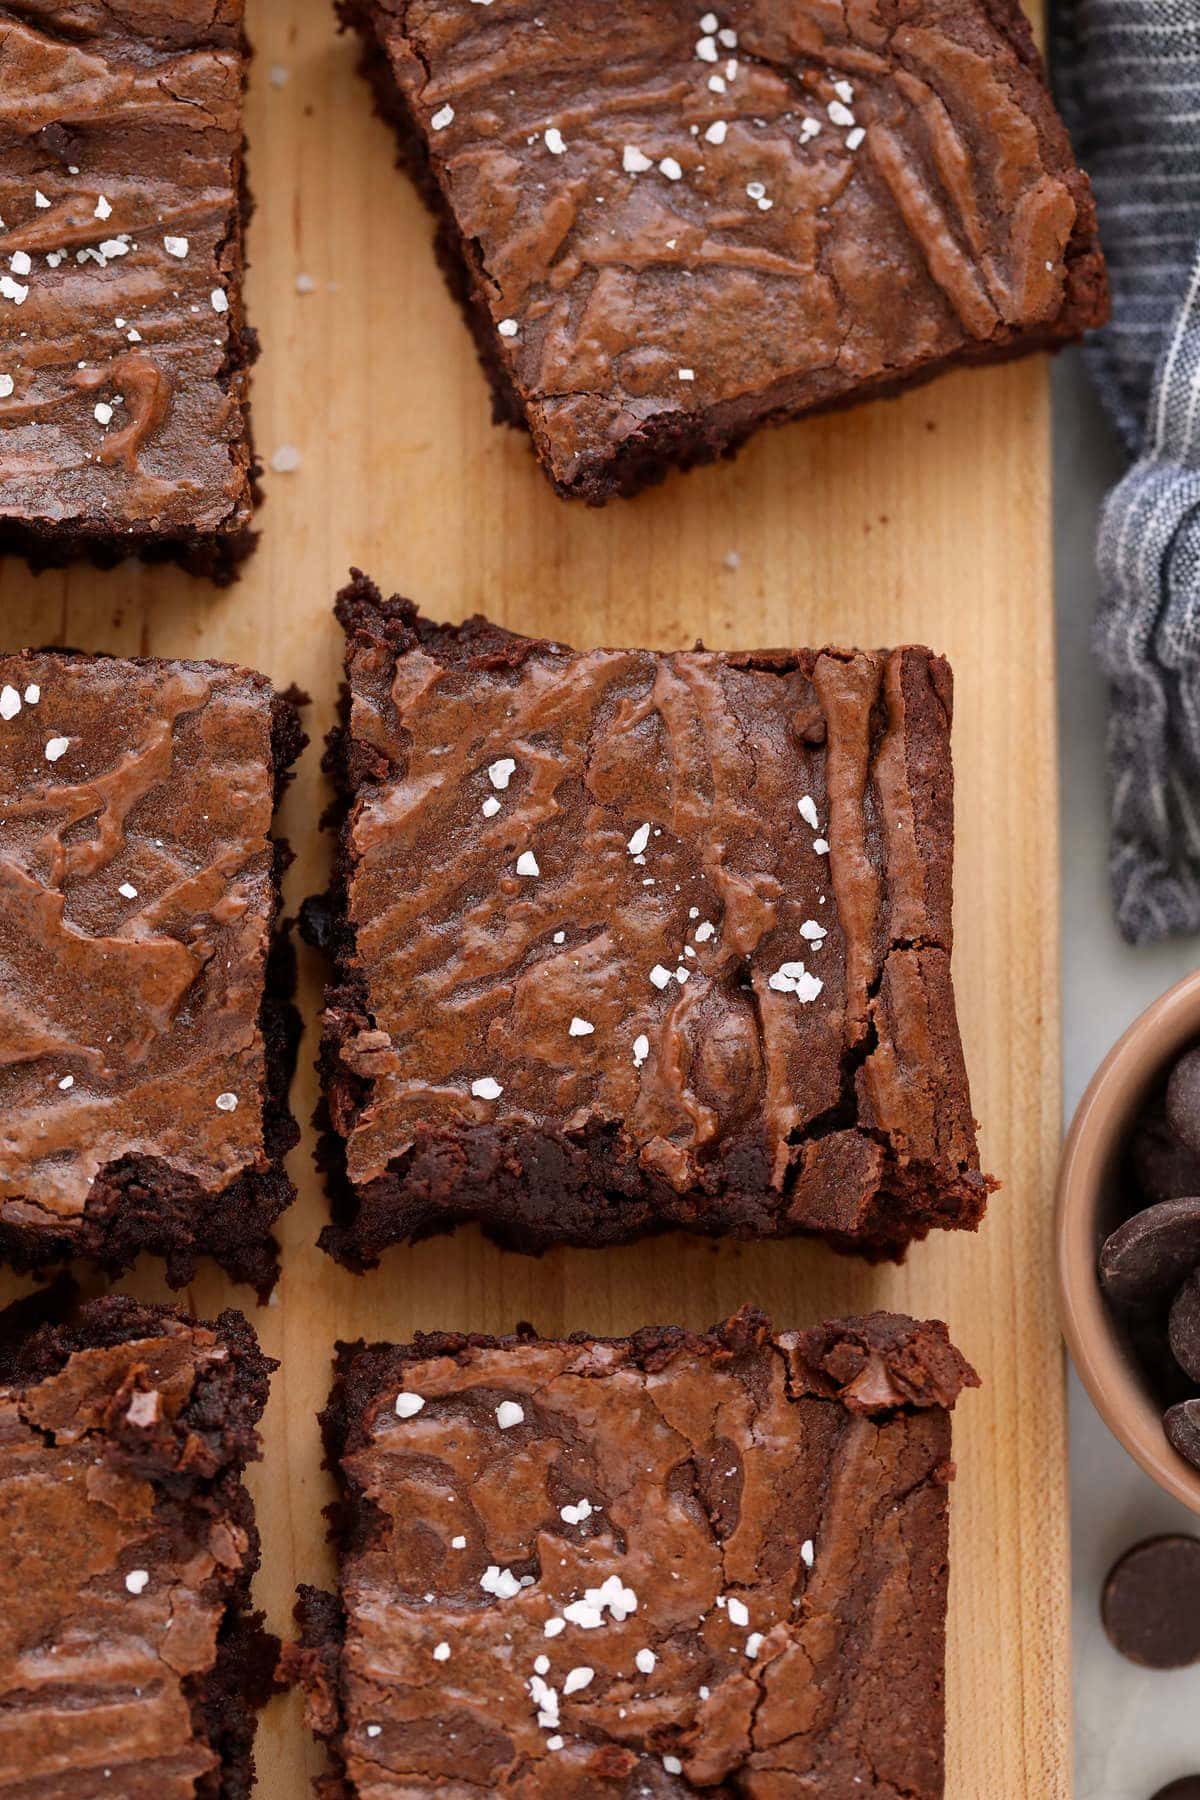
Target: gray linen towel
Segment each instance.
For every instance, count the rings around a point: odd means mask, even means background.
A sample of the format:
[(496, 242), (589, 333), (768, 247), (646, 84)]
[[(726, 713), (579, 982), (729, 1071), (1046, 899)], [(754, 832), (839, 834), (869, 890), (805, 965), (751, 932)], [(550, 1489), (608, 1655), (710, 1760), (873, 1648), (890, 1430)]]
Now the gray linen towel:
[(1111, 874), (1119, 929), (1135, 944), (1200, 928), (1200, 0), (1064, 0), (1055, 19), (1055, 66), (1059, 94), (1080, 161), (1092, 178), (1112, 287), (1113, 321), (1090, 340), (1083, 353), (1133, 465), (1104, 503), (1098, 541), (1100, 598), (1094, 645), (1112, 691), (1108, 749), (1112, 787)]

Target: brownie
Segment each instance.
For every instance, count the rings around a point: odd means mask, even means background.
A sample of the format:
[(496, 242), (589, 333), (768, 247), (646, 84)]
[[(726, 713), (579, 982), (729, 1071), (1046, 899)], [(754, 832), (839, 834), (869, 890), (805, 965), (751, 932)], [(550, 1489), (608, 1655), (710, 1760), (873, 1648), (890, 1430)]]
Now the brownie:
[(144, 1249), (166, 1258), (170, 1282), (182, 1286), (202, 1252), (265, 1294), (278, 1274), (272, 1222), (294, 1196), (281, 1161), (298, 1137), (286, 1103), (299, 1026), (289, 1000), (293, 957), (277, 921), (286, 847), (271, 840), (272, 811), (290, 764), (304, 742), (294, 702), (253, 671), (221, 664), (27, 651), (0, 656), (0, 1258), (22, 1269), (84, 1255), (117, 1272)]
[(175, 0), (168, 6), (121, 0), (0, 0), (0, 260), (0, 552), (20, 552), (42, 567), (86, 555), (105, 565), (130, 554), (174, 559), (195, 573), (226, 583), (251, 547), (255, 475), (247, 412), (248, 369), (256, 348), (243, 313), (243, 86), (248, 52), (243, 33), (243, 0)]
[(334, 1754), (330, 1800), (487, 1794), (532, 1797), (819, 1794), (823, 1800), (931, 1800), (942, 1795), (950, 1407), (975, 1376), (939, 1325), (879, 1313), (773, 1337), (763, 1316), (745, 1311), (706, 1335), (654, 1328), (620, 1340), (427, 1336), (406, 1347), (340, 1345), (336, 1384), (322, 1424), (343, 1499), (333, 1510), (340, 1565), (337, 1597), (301, 1590), (302, 1643), (285, 1651), (285, 1667), (308, 1688), (310, 1722)]
[(379, 110), (397, 127), (401, 156), (435, 214), (439, 257), (472, 328), (493, 391), (496, 420), (524, 425), (557, 492), (598, 504), (685, 467), (733, 453), (757, 426), (894, 392), (949, 368), (1063, 344), (1106, 320), (1109, 300), (1092, 196), (1047, 89), (1029, 26), (1016, 0), (924, 0), (849, 9), (809, 0), (730, 0), (711, 13), (679, 0), (480, 0), (336, 0), (343, 23), (359, 31)]
[(308, 916), (337, 959), (323, 1036), (326, 1164), (335, 1213), (323, 1244), (351, 1267), (371, 1266), (385, 1245), (477, 1218), (501, 1242), (528, 1251), (561, 1241), (600, 1246), (663, 1227), (753, 1237), (806, 1232), (873, 1257), (893, 1256), (934, 1227), (976, 1227), (991, 1184), (980, 1172), (950, 973), (953, 806), (950, 669), (929, 651), (582, 652), (510, 634), (481, 619), (439, 627), (357, 575), (336, 608), (348, 635), (346, 716), (329, 755), (345, 811), (332, 905)]
[(7, 1341), (0, 1350), (0, 1507), (5, 1539), (0, 1624), (0, 1786), (31, 1799), (91, 1800), (103, 1793), (124, 1800), (240, 1800), (252, 1790), (255, 1713), (271, 1689), (278, 1648), (250, 1607), (250, 1583), (260, 1556), (253, 1506), (242, 1479), (245, 1462), (260, 1453), (257, 1432), (271, 1369), (244, 1317), (228, 1310), (212, 1325), (115, 1295), (85, 1305), (74, 1319), (17, 1336), (23, 1317), (0, 1320)]

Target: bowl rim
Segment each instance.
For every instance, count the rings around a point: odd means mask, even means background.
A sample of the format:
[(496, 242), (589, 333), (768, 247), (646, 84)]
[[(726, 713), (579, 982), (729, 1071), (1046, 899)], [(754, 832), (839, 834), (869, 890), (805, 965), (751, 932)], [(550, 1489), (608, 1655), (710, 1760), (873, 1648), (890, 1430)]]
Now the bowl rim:
[(1057, 1183), (1056, 1249), (1061, 1320), (1071, 1357), (1089, 1395), (1108, 1428), (1144, 1471), (1166, 1492), (1200, 1515), (1200, 1473), (1171, 1447), (1163, 1431), (1162, 1417), (1135, 1371), (1103, 1295), (1096, 1270), (1098, 1239), (1097, 1221), (1105, 1173), (1136, 1101), (1173, 1052), (1200, 1035), (1200, 973), (1199, 969), (1177, 982), (1138, 1016), (1107, 1053), (1082, 1095), (1066, 1138)]

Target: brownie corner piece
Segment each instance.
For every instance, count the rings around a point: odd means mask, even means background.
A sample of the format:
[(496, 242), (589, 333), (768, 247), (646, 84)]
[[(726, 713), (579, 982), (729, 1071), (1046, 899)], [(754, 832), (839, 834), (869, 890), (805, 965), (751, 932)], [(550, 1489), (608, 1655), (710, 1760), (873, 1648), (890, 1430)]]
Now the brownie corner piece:
[(226, 664), (27, 651), (0, 655), (0, 988), (5, 1000), (0, 1046), (0, 1259), (26, 1270), (82, 1255), (116, 1273), (144, 1250), (166, 1258), (168, 1280), (182, 1286), (203, 1254), (265, 1295), (279, 1272), (272, 1222), (294, 1197), (282, 1160), (298, 1136), (286, 1099), (300, 1028), (291, 1000), (292, 957), (278, 918), (286, 846), (271, 837), (273, 809), (304, 738), (293, 701), (254, 671)]
[(1018, 0), (919, 0), (903, 9), (836, 9), (805, 0), (731, 0), (707, 15), (681, 0), (507, 0), (503, 6), (450, 6), (439, 0), (337, 0), (343, 22), (359, 31), (379, 110), (396, 125), (402, 157), (436, 216), (439, 259), (468, 319), (492, 387), (496, 419), (525, 425), (556, 491), (598, 504), (686, 467), (732, 453), (759, 426), (893, 392), (958, 365), (995, 360), (1073, 340), (1108, 317), (1107, 283), (1090, 185), (1077, 166)]
[(0, 1507), (6, 1522), (4, 1653), (0, 1660), (5, 1732), (20, 1740), (19, 1783), (48, 1796), (116, 1792), (129, 1800), (210, 1794), (223, 1800), (246, 1800), (253, 1786), (255, 1717), (272, 1689), (279, 1646), (252, 1607), (249, 1587), (260, 1556), (253, 1505), (242, 1479), (245, 1463), (259, 1455), (258, 1428), (271, 1370), (246, 1319), (230, 1310), (211, 1325), (113, 1294), (36, 1326), (27, 1302), (0, 1316)]
[(401, 1783), (406, 1795), (492, 1793), (555, 1797), (805, 1792), (845, 1800), (862, 1791), (914, 1800), (941, 1800), (944, 1790), (944, 1679), (952, 1406), (977, 1378), (939, 1325), (881, 1313), (775, 1336), (764, 1317), (746, 1310), (707, 1334), (652, 1328), (618, 1340), (426, 1336), (409, 1345), (344, 1346), (323, 1428), (343, 1502), (333, 1513), (340, 1564), (337, 1595), (303, 1590), (298, 1609), (302, 1641), (287, 1652), (287, 1672), (307, 1690), (309, 1724), (333, 1752), (335, 1793), (354, 1800)]
[(322, 924), (336, 961), (323, 1034), (324, 1153), (335, 1212), (323, 1242), (351, 1266), (371, 1266), (385, 1246), (473, 1219), (504, 1243), (531, 1251), (562, 1241), (597, 1247), (668, 1227), (746, 1237), (809, 1233), (871, 1257), (895, 1256), (934, 1227), (976, 1227), (992, 1184), (981, 1174), (950, 973), (953, 810), (950, 669), (929, 651), (583, 652), (506, 632), (482, 619), (441, 627), (358, 576), (338, 601), (347, 636), (345, 716), (329, 755), (344, 813), (332, 906)]
[(0, 258), (0, 552), (26, 556), (38, 569), (84, 556), (106, 567), (129, 555), (177, 562), (190, 572), (225, 585), (255, 544), (251, 515), (258, 496), (248, 408), (249, 370), (258, 346), (243, 307), (243, 226), (248, 203), (243, 164), (243, 92), (247, 59), (242, 0), (172, 7), (84, 6), (57, 23), (52, 5), (0, 2), (0, 28), (5, 50), (5, 109), (0, 125)]

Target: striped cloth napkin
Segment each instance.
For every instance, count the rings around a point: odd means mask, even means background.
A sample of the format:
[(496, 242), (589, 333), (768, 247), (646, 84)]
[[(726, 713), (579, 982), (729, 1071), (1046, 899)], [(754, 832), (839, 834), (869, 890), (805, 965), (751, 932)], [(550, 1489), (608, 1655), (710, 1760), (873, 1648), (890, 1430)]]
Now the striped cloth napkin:
[(1094, 646), (1112, 691), (1108, 749), (1112, 790), (1111, 874), (1119, 929), (1134, 944), (1200, 929), (1200, 0), (1062, 0), (1055, 22), (1055, 66), (1059, 96), (1081, 162), (1094, 184), (1113, 293), (1113, 321), (1087, 344), (1084, 355), (1132, 464), (1103, 507), (1098, 544), (1100, 596)]

